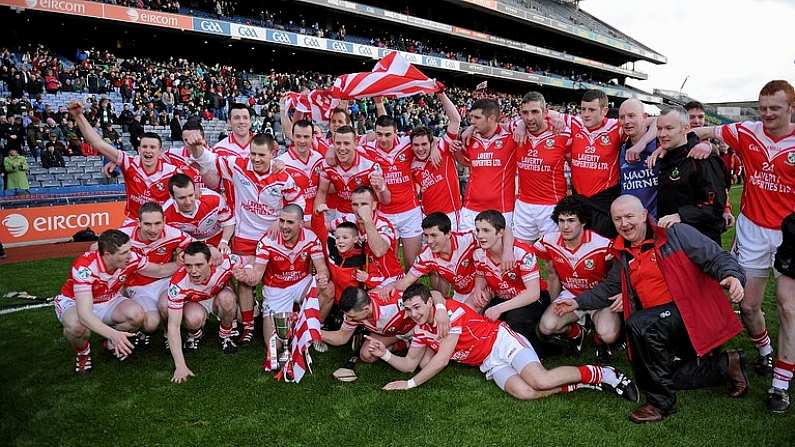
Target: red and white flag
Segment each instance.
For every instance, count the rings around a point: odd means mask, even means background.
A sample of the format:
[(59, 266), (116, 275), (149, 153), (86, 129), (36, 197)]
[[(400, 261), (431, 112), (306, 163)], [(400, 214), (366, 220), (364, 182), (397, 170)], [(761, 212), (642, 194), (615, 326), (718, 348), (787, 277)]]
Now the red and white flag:
[(299, 112), (311, 114), (311, 120), (317, 123), (328, 121), (334, 108), (339, 105), (339, 99), (332, 97), (329, 90), (325, 89), (313, 90), (307, 93), (303, 93), (289, 92), (285, 101), (285, 106), (288, 110), (292, 108)]
[(283, 380), (294, 383), (300, 382), (307, 370), (311, 370), (310, 366), (312, 361), (308, 351), (313, 343), (321, 340), (321, 332), (319, 301), (317, 297), (317, 288), (313, 285), (303, 303), (293, 327), (293, 332), (290, 343), (291, 347), (291, 354), (290, 359), (276, 376), (276, 380)]
[(410, 63), (396, 51), (387, 55), (376, 64), (372, 72), (352, 73), (338, 76), (330, 90), (333, 97), (344, 99), (355, 99), (380, 96), (403, 97), (423, 93), (434, 93), (445, 88), (442, 83), (428, 77)]
[(475, 91), (480, 90), (484, 90), (488, 88), (487, 80), (485, 80), (476, 85)]

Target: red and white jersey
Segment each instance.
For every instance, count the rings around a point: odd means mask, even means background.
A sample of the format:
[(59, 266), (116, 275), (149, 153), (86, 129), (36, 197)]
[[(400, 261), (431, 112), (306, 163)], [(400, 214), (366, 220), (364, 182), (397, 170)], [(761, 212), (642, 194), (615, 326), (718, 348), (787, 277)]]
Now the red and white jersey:
[(589, 129), (584, 126), (579, 118), (565, 115), (567, 123), (571, 130), (572, 141), (571, 148), (571, 166), (572, 186), (578, 194), (589, 197), (614, 186), (618, 184), (620, 175), (619, 164), (620, 147), (622, 138), (621, 127), (617, 119), (605, 118), (599, 127), (595, 129)]
[(609, 269), (610, 262), (606, 259), (611, 241), (588, 229), (584, 229), (580, 245), (573, 249), (567, 247), (560, 233), (556, 232), (548, 233), (536, 242), (533, 247), (539, 258), (551, 262), (560, 281), (563, 289), (576, 296), (589, 290), (605, 278)]
[(320, 153), (322, 157), (325, 157), (326, 153), (333, 147), (333, 143), (330, 137), (325, 137), (317, 135), (314, 135), (312, 141), (313, 149)]
[(741, 212), (753, 222), (762, 227), (780, 231), (783, 219), (795, 210), (795, 132), (777, 139), (765, 133), (762, 122), (743, 122), (724, 125), (716, 127), (716, 136), (721, 138), (738, 153), (744, 166), (746, 181), (743, 190), (741, 204)]
[[(195, 240), (191, 237), (178, 229), (167, 224), (165, 225), (159, 238), (154, 241), (145, 241), (141, 238), (138, 222), (136, 221), (118, 229), (130, 237), (131, 250), (147, 258), (148, 263), (161, 264), (166, 264), (174, 262), (175, 256), (177, 249), (184, 249), (189, 244)], [(160, 279), (136, 273), (130, 276), (127, 282), (127, 286), (139, 286), (149, 284)]]
[(124, 178), (127, 201), (125, 208), (125, 216), (131, 219), (137, 219), (140, 206), (147, 202), (155, 202), (162, 205), (169, 199), (168, 183), (171, 176), (177, 173), (184, 173), (193, 178), (197, 175), (196, 171), (186, 166), (179, 167), (162, 159), (158, 160), (156, 169), (151, 175), (145, 172), (141, 164), (140, 156), (131, 156), (119, 150), (118, 164)]
[(263, 285), (271, 287), (284, 288), (294, 285), (310, 275), (313, 264), (313, 259), (325, 262), (323, 248), (317, 236), (310, 229), (302, 228), (297, 240), (293, 246), (287, 246), (280, 232), (274, 240), (267, 235), (261, 238), (257, 245), (255, 263), (267, 265), (263, 277)]
[(235, 224), (235, 219), (223, 196), (209, 189), (202, 189), (196, 200), (196, 208), (193, 213), (182, 213), (173, 199), (169, 199), (163, 206), (165, 222), (189, 235), (195, 239), (206, 242), (210, 245), (217, 246), (221, 239), (223, 228)]
[(403, 335), (411, 333), (416, 324), (406, 314), (402, 302), (402, 292), (393, 289), (386, 299), (382, 298), (375, 292), (369, 292), (370, 302), (370, 306), (372, 313), (371, 317), (363, 321), (352, 321), (344, 314), (342, 325), (340, 329), (346, 331), (354, 331), (358, 326), (362, 326), (371, 332), (385, 336), (392, 336)]
[(230, 132), (228, 136), (222, 140), (219, 141), (213, 146), (212, 151), (219, 156), (239, 156), (247, 159), (250, 154), (250, 149), (251, 143), (254, 137), (254, 133), (250, 133), (249, 137), (247, 142), (242, 142), (235, 137), (234, 133)]
[(555, 205), (566, 195), (567, 187), (564, 171), (566, 161), (565, 159), (571, 143), (571, 136), (568, 129), (559, 133), (547, 130), (537, 135), (528, 132), (527, 142), (519, 146), (517, 158), (519, 185), (519, 199), (526, 203), (537, 205)]
[(438, 147), (442, 159), (438, 169), (428, 160), (422, 161), (415, 158), (411, 166), (414, 183), (420, 188), (422, 209), (425, 216), (434, 212), (450, 213), (461, 209), (462, 201), (457, 166), (449, 146), (458, 135), (446, 133), (440, 141)]
[(351, 222), (357, 224), (359, 231), (359, 239), (365, 251), (366, 256), (377, 266), (377, 270), (387, 278), (402, 276), (404, 272), (398, 257), (398, 237), (393, 225), (377, 211), (375, 215), (374, 222), (377, 231), (380, 236), (388, 242), (389, 248), (386, 254), (380, 257), (375, 257), (372, 252), (367, 243), (367, 236), (364, 227), (358, 223), (356, 215), (349, 213), (339, 215), (332, 223), (331, 227), (336, 228), (341, 222)]
[(512, 212), (515, 205), (517, 146), (513, 139), (513, 134), (505, 127), (498, 125), (494, 134), (489, 138), (483, 137), (477, 131), (473, 135), (469, 143), (464, 150), (464, 154), (471, 164), (469, 182), (466, 188), (464, 207), (477, 212), (491, 209), (495, 209), (501, 212)]
[(208, 299), (212, 299), (222, 290), (226, 287), (232, 277), (232, 268), (238, 265), (243, 261), (238, 257), (233, 255), (231, 256), (224, 256), (222, 263), (216, 266), (212, 265), (210, 268), (210, 276), (204, 284), (197, 284), (193, 282), (184, 267), (180, 267), (174, 274), (170, 280), (168, 291), (168, 309), (181, 310), (186, 302), (200, 302)]
[(471, 293), (475, 282), (475, 263), (473, 257), (474, 251), (479, 247), (472, 232), (451, 232), (451, 254), (447, 256), (433, 254), (430, 247), (425, 247), (415, 261), (409, 272), (415, 276), (420, 277), (435, 272), (452, 286), (457, 293), (464, 295)]
[[(448, 298), (445, 303), (450, 322), (449, 334), (457, 334), (458, 338), (451, 360), (470, 366), (479, 366), (490, 355), (497, 338), (498, 331), (503, 323), (489, 320), (476, 312), (467, 305)], [(439, 337), (433, 324), (423, 323), (415, 328), (412, 338), (411, 347), (427, 347), (436, 353), (439, 348)], [(433, 308), (434, 315), (437, 310)]]
[(381, 212), (388, 214), (396, 214), (411, 210), (419, 206), (411, 173), (411, 165), (414, 158), (410, 137), (406, 136), (395, 136), (392, 151), (387, 152), (378, 146), (377, 141), (371, 141), (362, 146), (362, 150), (366, 157), (376, 162), (380, 167), (384, 177), (385, 183), (391, 194), (391, 200), (389, 204), (380, 204)]
[(131, 275), (147, 265), (147, 258), (134, 253), (130, 255), (130, 260), (126, 266), (111, 273), (107, 271), (101, 256), (98, 250), (86, 252), (75, 259), (72, 265), (70, 275), (61, 290), (61, 295), (75, 301), (78, 293), (85, 292), (91, 292), (94, 304), (106, 302), (115, 297)]
[(334, 188), (338, 197), (337, 206), (338, 211), (342, 213), (351, 213), (351, 194), (353, 190), (360, 186), (370, 186), (370, 178), (373, 174), (382, 172), (379, 165), (365, 157), (357, 151), (354, 156), (352, 165), (348, 169), (344, 168), (338, 163), (334, 166), (329, 166), (324, 161), (320, 175), (320, 178), (329, 181)]
[(303, 193), (294, 180), (285, 170), (277, 173), (270, 172), (262, 174), (257, 173), (248, 158), (230, 156), (226, 157), (216, 157), (215, 161), (218, 171), (225, 183), (226, 193), (233, 206), (233, 211), (236, 221), (235, 236), (250, 240), (259, 240), (277, 219), (279, 211), (288, 204), (294, 203), (306, 209)]
[(172, 164), (183, 170), (185, 174), (190, 175), (196, 188), (202, 188), (204, 185), (201, 175), (197, 169), (191, 165), (191, 153), (184, 147), (177, 148), (172, 148), (163, 152), (163, 157), (167, 162)]
[(488, 286), (495, 295), (501, 299), (512, 299), (526, 289), (524, 281), (538, 280), (540, 278), (536, 256), (529, 245), (519, 241), (515, 241), (513, 249), (516, 262), (514, 268), (503, 273), (500, 268), (501, 259), (493, 260), (489, 254), (481, 248), (474, 251), (473, 257), (478, 275), (484, 277)]
[(293, 146), (289, 146), (288, 151), (275, 158), (284, 162), (286, 171), (295, 181), (298, 187), (302, 188), (306, 204), (304, 211), (306, 217), (311, 217), (313, 210), (313, 205), (319, 182), (320, 173), (323, 162), (323, 156), (318, 152), (314, 150), (310, 151), (306, 160), (301, 160)]

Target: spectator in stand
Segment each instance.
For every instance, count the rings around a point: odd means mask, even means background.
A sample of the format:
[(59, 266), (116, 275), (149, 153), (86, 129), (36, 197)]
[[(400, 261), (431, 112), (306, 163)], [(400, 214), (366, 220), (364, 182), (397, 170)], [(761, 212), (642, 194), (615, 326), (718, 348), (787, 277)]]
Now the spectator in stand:
[(15, 148), (9, 151), (9, 155), (3, 161), (5, 171), (7, 174), (7, 191), (19, 194), (29, 194), (29, 183), (27, 173), (30, 169), (26, 158), (19, 154), (18, 150)]
[(53, 74), (52, 70), (47, 70), (47, 74), (45, 75), (44, 80), (45, 89), (48, 93), (53, 94), (57, 94), (61, 87), (61, 83), (56, 75)]
[(179, 119), (177, 115), (173, 115), (169, 124), (171, 136), (171, 141), (182, 141), (182, 127)]
[(46, 128), (43, 129), (43, 132), (47, 134), (55, 134), (57, 141), (65, 141), (65, 136), (62, 130), (58, 127), (54, 118), (46, 118)]
[(61, 151), (57, 150), (54, 143), (50, 142), (46, 142), (45, 150), (42, 154), (41, 159), (41, 164), (43, 168), (61, 167), (65, 167), (65, 162)]
[(130, 109), (130, 105), (127, 103), (125, 103), (122, 111), (119, 117), (119, 121), (122, 126), (122, 132), (128, 132), (131, 124), (134, 120), (134, 114)]
[(102, 138), (106, 140), (111, 144), (120, 149), (121, 141), (121, 136), (118, 131), (114, 129), (112, 123), (108, 123), (103, 125), (102, 132)]
[(163, 92), (160, 98), (162, 106), (167, 114), (172, 114), (174, 109), (175, 101), (175, 97), (172, 91), (172, 87), (167, 85), (165, 92)]
[(145, 132), (142, 124), (141, 123), (141, 116), (136, 114), (129, 126), (130, 142), (132, 147), (136, 152), (140, 144), (141, 139)]

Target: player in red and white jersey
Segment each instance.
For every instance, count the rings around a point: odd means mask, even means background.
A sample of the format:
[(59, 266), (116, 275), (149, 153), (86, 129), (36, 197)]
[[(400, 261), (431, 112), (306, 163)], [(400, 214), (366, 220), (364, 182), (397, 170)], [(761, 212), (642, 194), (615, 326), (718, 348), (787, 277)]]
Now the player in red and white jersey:
[(326, 200), (329, 192), (335, 192), (337, 196), (337, 210), (341, 213), (349, 213), (353, 212), (351, 205), (351, 192), (359, 186), (372, 186), (377, 193), (379, 203), (384, 204), (390, 203), (391, 198), (389, 190), (386, 186), (380, 167), (374, 162), (366, 158), (355, 147), (355, 131), (350, 126), (341, 126), (334, 134), (334, 150), (336, 158), (336, 165), (330, 166), (327, 162), (323, 163), (320, 175), (320, 181), (314, 205), (314, 212), (319, 214), (329, 210)]
[[(410, 136), (414, 158), (411, 166), (414, 183), (421, 193), (421, 203), (423, 214), (427, 216), (435, 212), (441, 212), (447, 214), (452, 223), (452, 231), (460, 231), (460, 212), (462, 205), (460, 186), (456, 161), (451, 146), (458, 137), (461, 118), (455, 106), (445, 93), (438, 93), (437, 97), (441, 103), (448, 119), (445, 135), (440, 139), (436, 139), (429, 128), (422, 126), (413, 129)], [(431, 152), (435, 143), (441, 160), (436, 166), (431, 160)]]
[[(343, 314), (343, 323), (339, 330), (333, 331), (321, 331), (322, 341), (333, 346), (340, 346), (345, 344), (352, 338), (357, 327), (361, 326), (370, 332), (369, 337), (380, 340), (388, 349), (401, 340), (406, 341), (410, 340), (412, 331), (416, 324), (404, 313), (401, 298), (403, 293), (394, 291), (384, 298), (380, 297), (376, 292), (368, 292), (364, 289), (359, 287), (348, 287), (343, 291), (340, 301), (340, 310)], [(370, 342), (368, 338), (362, 345), (359, 351), (359, 359), (367, 363), (373, 363), (379, 359), (369, 353)]]
[(353, 213), (341, 214), (331, 225), (332, 229), (342, 222), (352, 222), (357, 225), (361, 240), (364, 245), (365, 253), (369, 258), (371, 263), (377, 264), (377, 269), (384, 277), (381, 286), (386, 286), (402, 278), (404, 273), (398, 257), (398, 242), (397, 233), (393, 226), (380, 212), (378, 203), (375, 198), (375, 193), (370, 187), (362, 186), (355, 189), (351, 196), (352, 209)]
[(461, 302), (465, 302), (473, 290), (475, 282), (475, 265), (472, 255), (478, 246), (473, 232), (452, 232), (450, 219), (446, 214), (439, 212), (434, 212), (425, 217), (422, 222), (423, 232), (428, 242), (404, 278), (385, 288), (387, 291), (392, 289), (403, 291), (423, 276), (430, 275), (433, 286), (446, 297), (452, 287), (453, 293), (453, 298)]
[(365, 156), (378, 164), (382, 172), (385, 184), (390, 193), (390, 203), (381, 204), (380, 211), (386, 219), (390, 221), (395, 228), (403, 246), (403, 255), (408, 266), (412, 264), (420, 249), (422, 231), (420, 225), (422, 218), (422, 212), (418, 202), (411, 170), (411, 165), (414, 159), (410, 136), (397, 135), (397, 126), (393, 118), (382, 114), (375, 123), (375, 141), (366, 143), (361, 149)]
[(293, 122), (292, 137), (293, 145), (289, 146), (286, 152), (276, 158), (284, 163), (286, 172), (294, 179), (297, 185), (303, 191), (306, 203), (305, 208), (305, 221), (310, 221), (314, 207), (314, 200), (317, 193), (321, 168), (323, 161), (323, 156), (314, 149), (313, 142), (314, 126), (311, 121), (301, 120)]
[(787, 391), (795, 368), (795, 280), (776, 271), (776, 294), (780, 321), (779, 354), (774, 366), (773, 352), (761, 307), (770, 271), (777, 247), (782, 243), (781, 226), (784, 218), (795, 209), (795, 124), (791, 120), (795, 105), (795, 90), (787, 81), (775, 80), (767, 83), (759, 93), (759, 106), (762, 122), (746, 122), (694, 129), (701, 138), (717, 137), (733, 148), (742, 160), (746, 174), (740, 207), (741, 213), (737, 219), (734, 251), (748, 276), (741, 308), (744, 323), (759, 351), (756, 370), (767, 375), (773, 368), (774, 382), (768, 397), (768, 408), (772, 411), (785, 411), (789, 406)]
[(312, 289), (317, 289), (320, 303), (320, 320), (324, 320), (333, 303), (334, 292), (331, 284), (322, 246), (315, 233), (303, 226), (304, 213), (300, 206), (292, 204), (284, 207), (279, 214), (279, 232), (275, 238), (267, 234), (258, 242), (254, 268), (248, 269), (241, 275), (236, 274), (240, 280), (253, 287), (262, 282), (263, 308), (263, 331), (266, 344), (273, 332), (270, 315), (274, 313), (292, 312), (294, 304), (300, 304)]
[(191, 154), (189, 150), (184, 144), (186, 138), (190, 138), (191, 134), (197, 132), (204, 138), (204, 131), (200, 118), (189, 118), (183, 126), (181, 134), (183, 139), (183, 146), (179, 147), (173, 147), (163, 152), (163, 157), (170, 163), (180, 168), (190, 168), (190, 172), (192, 176), (192, 180), (197, 189), (202, 189), (204, 186), (201, 175), (196, 167), (191, 165)]
[[(571, 133), (571, 179), (574, 192), (586, 198), (586, 203), (591, 209), (591, 229), (608, 238), (616, 237), (617, 233), (610, 217), (609, 209), (612, 202), (620, 193), (620, 166), (619, 162), (620, 150), (624, 137), (620, 123), (616, 119), (607, 118), (608, 106), (608, 97), (602, 90), (587, 90), (581, 99), (580, 116), (574, 117), (566, 114), (562, 116)], [(647, 120), (648, 129), (639, 142), (627, 151), (627, 161), (639, 161), (638, 156), (656, 136), (655, 128), (651, 125), (651, 120)], [(559, 114), (549, 112), (553, 119), (562, 118)]]
[(598, 385), (602, 390), (610, 392), (631, 401), (637, 401), (639, 393), (637, 387), (630, 379), (611, 367), (590, 365), (577, 367), (565, 366), (548, 370), (543, 367), (533, 347), (525, 337), (512, 331), (505, 323), (490, 320), (480, 315), (467, 305), (453, 300), (445, 301), (446, 311), (450, 319), (450, 332), (445, 336), (440, 335), (433, 323), (437, 311), (431, 299), (431, 292), (424, 284), (414, 284), (403, 293), (403, 301), (406, 313), (417, 323), (409, 350), (405, 357), (392, 354), (378, 339), (370, 342), (370, 354), (379, 357), (401, 372), (414, 372), (419, 365), (422, 369), (409, 380), (392, 382), (384, 386), (385, 390), (407, 390), (423, 384), (439, 373), (451, 360), (465, 365), (478, 366), (488, 380), (494, 380), (499, 387), (514, 397), (524, 400), (541, 398), (561, 392), (571, 392), (586, 384)]
[(246, 158), (249, 156), (252, 142), (255, 136), (251, 129), (251, 111), (247, 105), (240, 103), (234, 103), (230, 106), (229, 125), (231, 132), (227, 137), (219, 141), (213, 146), (212, 151), (219, 156), (236, 156)]
[[(168, 346), (175, 364), (175, 371), (172, 377), (172, 382), (181, 383), (194, 375), (185, 362), (183, 349), (195, 351), (203, 334), (203, 328), (210, 313), (217, 315), (220, 321), (219, 336), (222, 351), (226, 354), (237, 353), (237, 348), (232, 339), (232, 327), (237, 311), (236, 296), (228, 284), (233, 275), (232, 268), (242, 268), (240, 257), (224, 255), (220, 265), (214, 265), (211, 261), (212, 256), (209, 246), (203, 242), (196, 241), (191, 243), (185, 248), (183, 265), (176, 271), (169, 283), (168, 294), (161, 298), (160, 309), (166, 322)], [(188, 337), (183, 348), (181, 332), (183, 326), (187, 332)]]
[[(577, 196), (567, 196), (555, 206), (551, 219), (557, 222), (558, 231), (546, 234), (534, 244), (535, 253), (546, 262), (548, 291), (553, 302), (562, 299), (572, 299), (576, 296), (589, 290), (605, 278), (610, 267), (608, 256), (611, 241), (586, 228), (589, 220), (588, 210)], [(585, 312), (567, 314), (559, 317), (550, 305), (541, 318), (538, 328), (542, 335), (562, 334), (574, 342), (577, 350), (581, 351), (585, 333), (584, 322)], [(614, 343), (619, 337), (621, 326), (621, 316), (618, 312), (622, 300), (619, 294), (614, 308), (606, 308), (596, 311), (589, 311), (596, 333), (594, 339), (597, 350), (597, 357), (608, 358), (610, 353), (607, 345)]]
[(143, 308), (146, 313), (142, 330), (139, 334), (138, 341), (145, 346), (149, 343), (151, 334), (157, 330), (161, 322), (158, 306), (160, 299), (167, 293), (169, 279), (178, 268), (178, 259), (185, 247), (194, 239), (176, 228), (165, 224), (163, 211), (160, 205), (154, 202), (147, 202), (141, 207), (138, 221), (122, 226), (120, 230), (129, 236), (132, 250), (145, 257), (151, 266), (157, 266), (157, 270), (138, 272), (129, 276), (126, 283), (127, 294)]
[(76, 258), (72, 265), (70, 275), (55, 300), (55, 310), (57, 318), (64, 328), (64, 335), (70, 345), (76, 352), (75, 372), (79, 374), (89, 374), (92, 368), (89, 339), (91, 332), (95, 332), (110, 341), (117, 357), (123, 358), (132, 353), (134, 346), (128, 338), (133, 337), (143, 324), (144, 311), (137, 303), (124, 297), (120, 292), (128, 276), (146, 266), (146, 258), (132, 253), (128, 235), (116, 230), (107, 230), (98, 237), (98, 250), (87, 252)]
[(564, 170), (571, 143), (570, 132), (566, 129), (556, 133), (547, 121), (547, 108), (544, 96), (536, 92), (530, 92), (524, 95), (520, 109), (520, 115), (525, 127), (527, 139), (518, 147), (517, 159), (518, 177), (518, 197), (515, 208), (512, 230), (517, 240), (531, 243), (544, 235), (557, 229), (551, 218), (553, 207), (568, 193)]
[(183, 174), (176, 174), (169, 180), (169, 190), (171, 197), (163, 206), (165, 222), (196, 239), (219, 249), (222, 254), (230, 254), (229, 242), (234, 234), (235, 220), (230, 209), (221, 195), (209, 189), (196, 190), (195, 185), (191, 178)]
[(195, 171), (187, 166), (179, 167), (167, 162), (162, 156), (163, 152), (159, 135), (149, 132), (145, 133), (142, 138), (138, 150), (139, 155), (133, 157), (105, 142), (96, 132), (82, 113), (83, 107), (80, 102), (72, 102), (69, 106), (69, 113), (78, 125), (83, 136), (97, 151), (119, 166), (125, 181), (125, 189), (127, 197), (127, 202), (125, 208), (126, 223), (131, 222), (138, 218), (138, 211), (141, 205), (147, 202), (156, 202), (162, 205), (168, 198), (168, 180), (173, 174), (182, 172), (194, 177)]
[[(482, 312), (488, 319), (505, 321), (511, 328), (529, 339), (534, 340), (538, 322), (549, 303), (548, 292), (541, 292), (541, 283), (536, 256), (530, 245), (519, 241), (506, 246), (504, 234), (506, 227), (504, 216), (496, 210), (488, 210), (478, 214), (475, 220), (477, 241), (480, 247), (473, 252), (476, 275), (475, 287), (467, 303), (476, 310)], [(511, 251), (516, 262), (510, 269), (503, 269), (500, 263), (505, 251)]]
[(499, 105), (494, 99), (479, 99), (473, 104), (470, 111), (470, 118), (474, 131), (470, 137), (464, 139), (463, 161), (469, 168), (470, 175), (465, 193), (460, 230), (467, 231), (474, 229), (474, 218), (479, 212), (491, 209), (496, 209), (503, 213), (510, 226), (512, 222), (515, 201), (516, 179), (517, 145), (512, 131), (499, 123), (500, 111)]
[[(225, 183), (225, 192), (232, 206), (236, 221), (235, 234), (232, 245), (232, 252), (245, 258), (245, 264), (252, 264), (257, 244), (263, 233), (276, 230), (278, 213), (285, 205), (294, 203), (303, 209), (305, 205), (303, 193), (289, 174), (283, 170), (276, 173), (273, 166), (271, 146), (274, 140), (269, 134), (259, 134), (251, 141), (249, 158), (235, 156), (219, 156), (204, 149), (204, 141), (198, 134), (188, 141), (193, 161), (198, 163), (205, 183), (211, 188), (217, 187), (222, 179)], [(251, 341), (253, 334), (253, 312), (254, 302), (253, 291), (245, 284), (240, 284), (238, 289), (243, 329), (238, 342), (245, 344)]]

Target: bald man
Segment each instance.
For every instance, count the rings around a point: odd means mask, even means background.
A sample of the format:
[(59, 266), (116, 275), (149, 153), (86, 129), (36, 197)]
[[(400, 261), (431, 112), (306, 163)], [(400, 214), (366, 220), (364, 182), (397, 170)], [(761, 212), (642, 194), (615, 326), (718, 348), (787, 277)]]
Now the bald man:
[(621, 178), (620, 182), (622, 194), (630, 194), (639, 198), (645, 208), (653, 218), (657, 218), (657, 198), (659, 168), (657, 164), (652, 168), (647, 167), (646, 160), (658, 147), (657, 140), (653, 139), (648, 142), (638, 157), (627, 157), (627, 151), (640, 142), (647, 130), (647, 122), (648, 116), (645, 112), (643, 103), (639, 100), (632, 98), (624, 101), (619, 108), (619, 122), (624, 134), (628, 139), (621, 145), (619, 162)]
[(735, 259), (714, 242), (689, 225), (680, 222), (665, 229), (654, 224), (638, 198), (632, 195), (622, 195), (611, 204), (611, 217), (619, 235), (614, 242), (615, 261), (605, 280), (590, 290), (574, 298), (555, 301), (554, 310), (561, 316), (578, 309), (585, 310), (601, 309), (613, 305), (611, 297), (622, 292), (622, 307), (633, 356), (631, 360), (639, 387), (646, 397), (646, 402), (630, 414), (629, 419), (636, 423), (656, 422), (675, 412), (676, 398), (675, 390), (700, 388), (728, 383), (730, 397), (740, 397), (747, 393), (748, 385), (744, 353), (736, 351), (719, 353), (719, 347), (742, 331), (742, 327), (721, 287), (728, 289), (731, 302), (737, 303), (743, 299), (744, 272)]

